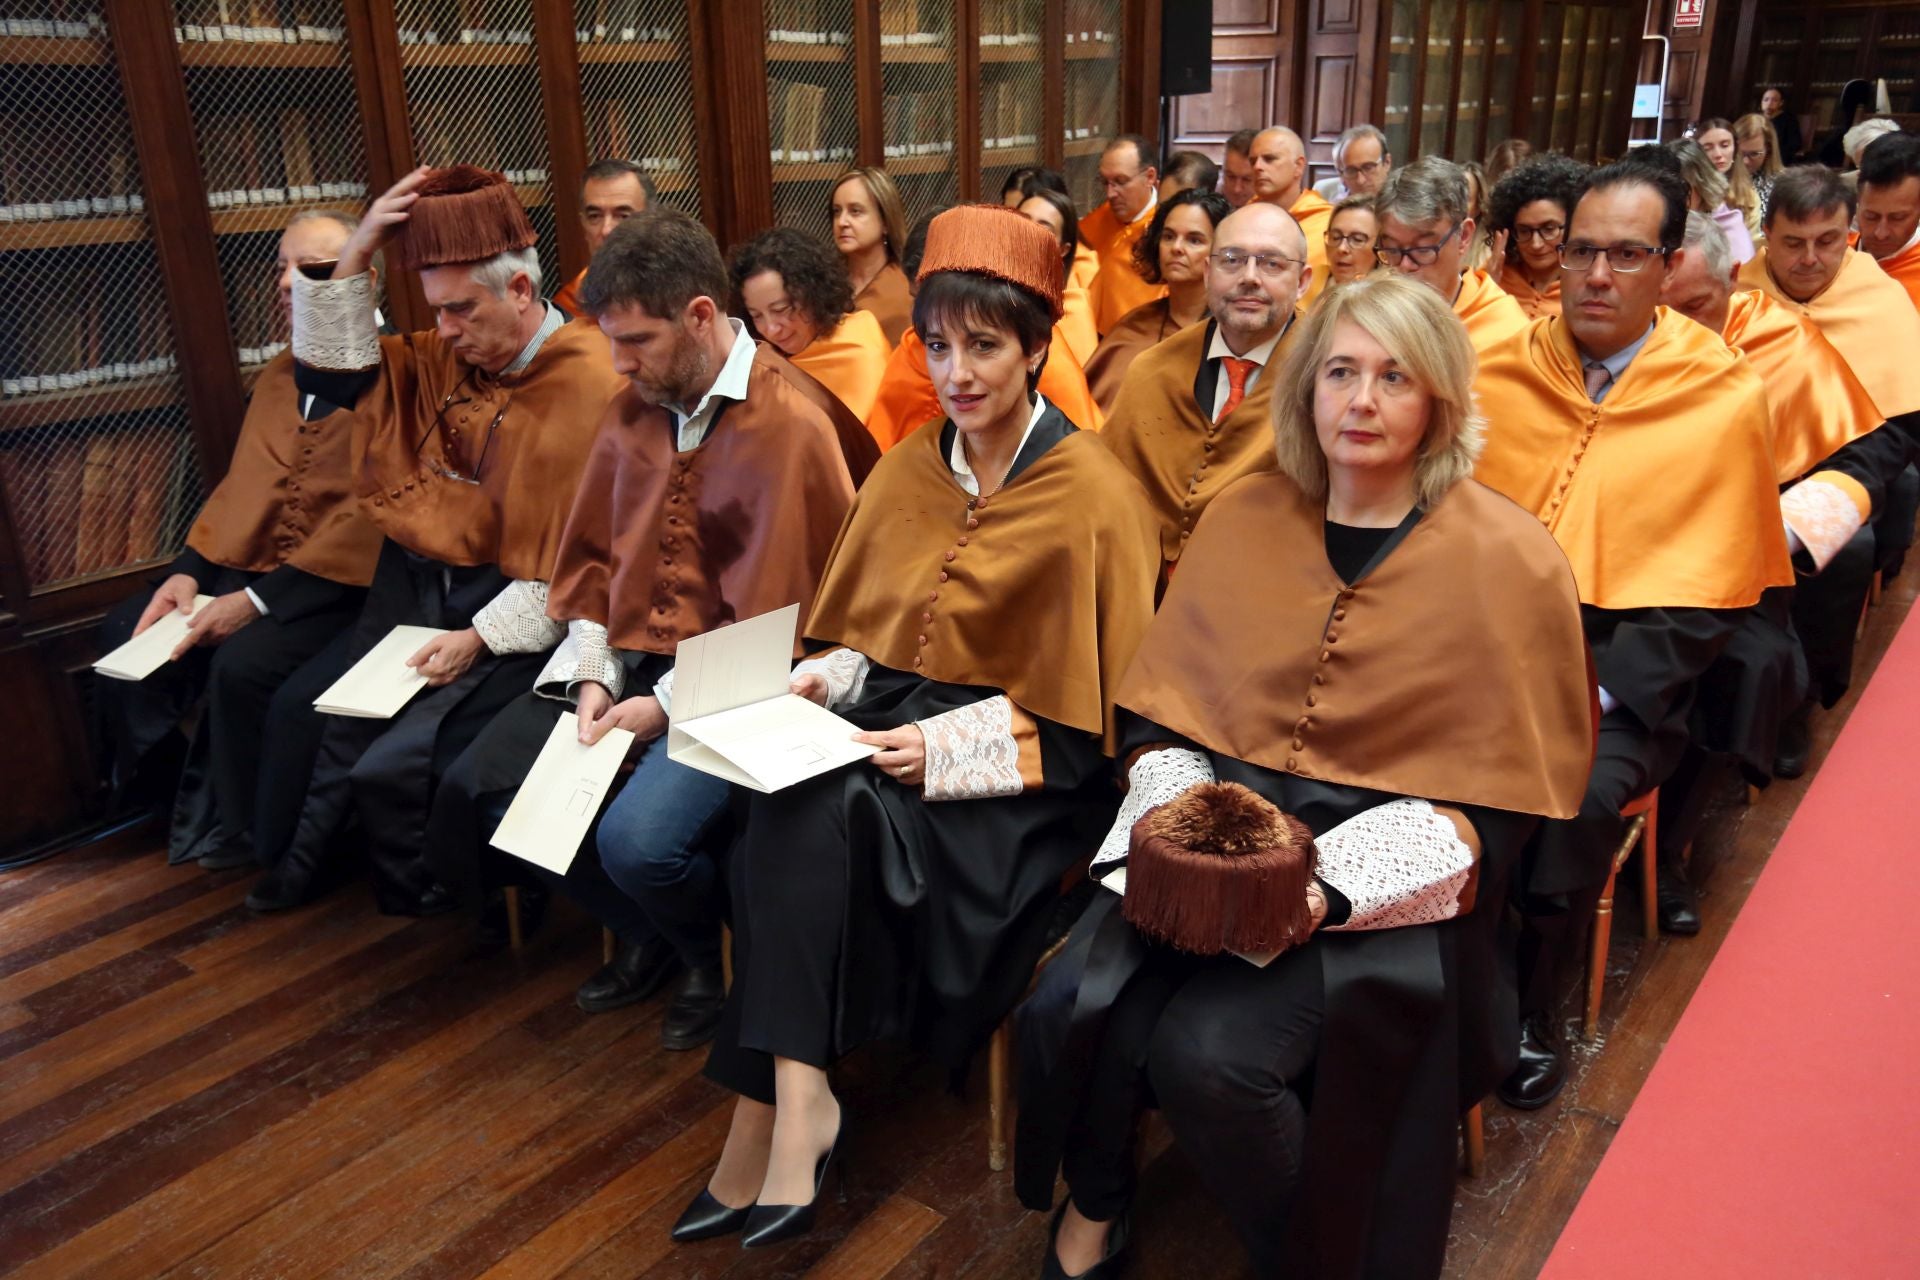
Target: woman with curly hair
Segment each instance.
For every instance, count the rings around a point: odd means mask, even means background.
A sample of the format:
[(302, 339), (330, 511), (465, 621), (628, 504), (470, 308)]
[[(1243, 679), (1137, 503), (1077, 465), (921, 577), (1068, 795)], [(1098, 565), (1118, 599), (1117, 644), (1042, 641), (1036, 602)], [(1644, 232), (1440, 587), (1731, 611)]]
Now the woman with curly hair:
[(1489, 199), (1491, 231), (1505, 235), (1506, 242), (1498, 283), (1523, 306), (1530, 318), (1561, 314), (1561, 273), (1558, 251), (1589, 167), (1564, 155), (1549, 154), (1517, 167), (1496, 183)]
[(758, 337), (774, 346), (795, 365), (822, 383), (863, 423), (869, 417), (892, 347), (874, 314), (856, 308), (854, 291), (844, 263), (827, 245), (798, 230), (783, 227), (762, 233), (735, 250), (729, 265), (733, 313), (746, 316)]
[(1187, 189), (1159, 203), (1148, 230), (1133, 247), (1134, 263), (1143, 281), (1167, 286), (1168, 295), (1128, 312), (1101, 341), (1086, 366), (1088, 385), (1102, 409), (1110, 413), (1126, 370), (1138, 354), (1181, 329), (1207, 319), (1207, 265), (1215, 226), (1232, 210), (1225, 198), (1209, 190)]

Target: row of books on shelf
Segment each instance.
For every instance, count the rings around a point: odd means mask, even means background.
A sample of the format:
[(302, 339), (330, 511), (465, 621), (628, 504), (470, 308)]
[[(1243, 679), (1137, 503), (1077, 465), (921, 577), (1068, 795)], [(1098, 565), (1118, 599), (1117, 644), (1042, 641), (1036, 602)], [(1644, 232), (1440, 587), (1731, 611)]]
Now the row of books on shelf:
[(1111, 42), (1117, 39), (1116, 29), (1120, 19), (1120, 5), (1117, 0), (1067, 0), (1064, 17), (1065, 37), (1067, 45), (1082, 44)]
[[(416, 151), (424, 163), (445, 164), (463, 162), (503, 171), (510, 182), (525, 185), (547, 181), (547, 171), (543, 165), (522, 165), (507, 160), (514, 153), (542, 146), (543, 131), (534, 115), (539, 109), (537, 97), (530, 106), (527, 102), (495, 97), (462, 105), (439, 101), (419, 102), (412, 114)], [(493, 113), (509, 112), (522, 118), (503, 120)]]
[(1001, 47), (1040, 44), (1044, 18), (1043, 6), (1039, 0), (979, 0), (979, 44), (984, 47)]
[(209, 207), (216, 210), (261, 206), (270, 206), (361, 199), (367, 195), (366, 184), (354, 182), (327, 182), (283, 187), (259, 187), (229, 190), (210, 190), (207, 194)]
[(768, 0), (765, 14), (768, 41), (803, 44), (846, 45), (853, 43), (850, 31), (839, 29), (850, 20), (849, 7), (844, 0)]
[(44, 277), (12, 274), (0, 281), (0, 294), (14, 299), (45, 298), (43, 305), (20, 305), (9, 311), (0, 324), (0, 393), (10, 397), (76, 390), (162, 374), (175, 368), (166, 296), (158, 287), (130, 288), (129, 274), (149, 270), (118, 263), (111, 266), (91, 263), (62, 271), (55, 292), (48, 294)]
[(21, 374), (0, 378), (0, 398), (8, 399), (34, 395), (81, 390), (114, 383), (146, 379), (173, 372), (178, 366), (176, 356), (168, 354), (135, 361), (120, 361), (52, 374)]
[(0, 224), (49, 222), (77, 218), (130, 215), (144, 210), (144, 198), (138, 194), (19, 203), (0, 205)]
[[(774, 162), (803, 163), (852, 159), (855, 152), (855, 122), (850, 111), (829, 112), (830, 90), (824, 86), (776, 77), (769, 77), (769, 113), (771, 156)], [(851, 93), (842, 93), (842, 106), (850, 106)]]
[(4, 482), (29, 577), (38, 585), (150, 561), (175, 550), (175, 535), (188, 495), (181, 491), (190, 483), (185, 433), (145, 424), (66, 432), (54, 440), (0, 449), (0, 481)]
[(1042, 103), (1035, 88), (1012, 81), (1003, 81), (983, 83), (980, 90), (982, 145), (986, 150), (1036, 145), (1041, 126), (1040, 117)]
[(534, 41), (532, 32), (524, 29), (477, 28), (465, 27), (450, 29), (445, 35), (437, 28), (419, 28), (401, 27), (399, 31), (399, 43), (410, 46), (451, 44), (470, 45), (531, 45)]
[(1113, 133), (1118, 117), (1118, 77), (1098, 73), (1098, 68), (1088, 68), (1078, 74), (1068, 75), (1064, 88), (1064, 136), (1068, 141), (1103, 136)]
[(365, 186), (340, 171), (361, 168), (353, 133), (344, 133), (303, 105), (283, 107), (275, 117), (246, 112), (206, 112), (197, 121), (210, 206), (217, 209), (250, 205), (279, 204), (294, 200), (349, 199), (365, 195)]
[(246, 368), (253, 368), (263, 365), (288, 349), (290, 345), (284, 341), (270, 341), (258, 346), (238, 346), (238, 358), (241, 365)]
[(237, 24), (204, 24), (183, 22), (175, 27), (176, 43), (338, 44), (346, 42), (346, 28), (302, 24), (294, 26), (245, 26)]
[(583, 108), (590, 150), (593, 155), (631, 158), (645, 170), (657, 174), (678, 173), (691, 167), (686, 155), (674, 153), (675, 145), (690, 150), (692, 125), (686, 108), (657, 98), (644, 100), (626, 99), (587, 100)]
[(943, 45), (949, 42), (952, 4), (924, 3), (920, 0), (880, 0), (880, 40), (884, 47), (919, 47)]
[(883, 95), (883, 155), (889, 159), (913, 156), (946, 154), (952, 151), (953, 106), (950, 92), (943, 90), (914, 91)]
[(576, 33), (579, 43), (601, 42), (674, 41), (681, 37), (675, 13), (685, 14), (684, 0), (596, 0), (590, 15), (583, 5), (576, 5), (576, 17), (581, 24)]
[[(0, 36), (30, 39), (86, 39), (104, 37), (106, 28), (102, 16), (96, 9), (79, 10), (79, 6), (59, 0), (39, 0), (39, 3), (13, 4), (8, 7), (16, 9), (16, 15), (0, 19)], [(17, 13), (22, 9), (28, 10), (32, 16)]]
[[(27, 222), (132, 213), (140, 209), (139, 176), (124, 118), (112, 113), (76, 111), (63, 117), (59, 132), (48, 130), (45, 116), (0, 115), (0, 221)], [(68, 137), (88, 139), (87, 146), (75, 147), (67, 142)]]

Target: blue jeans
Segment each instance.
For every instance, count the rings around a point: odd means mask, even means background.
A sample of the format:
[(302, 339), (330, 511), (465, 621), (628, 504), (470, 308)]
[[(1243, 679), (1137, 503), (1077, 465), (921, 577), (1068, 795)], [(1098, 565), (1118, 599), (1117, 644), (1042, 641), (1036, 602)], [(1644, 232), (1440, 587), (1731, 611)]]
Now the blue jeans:
[(639, 906), (660, 936), (672, 945), (689, 967), (719, 968), (723, 884), (712, 852), (699, 839), (723, 813), (729, 798), (729, 782), (669, 760), (665, 735), (646, 745), (632, 775), (601, 817), (596, 842), (602, 866), (613, 883)]

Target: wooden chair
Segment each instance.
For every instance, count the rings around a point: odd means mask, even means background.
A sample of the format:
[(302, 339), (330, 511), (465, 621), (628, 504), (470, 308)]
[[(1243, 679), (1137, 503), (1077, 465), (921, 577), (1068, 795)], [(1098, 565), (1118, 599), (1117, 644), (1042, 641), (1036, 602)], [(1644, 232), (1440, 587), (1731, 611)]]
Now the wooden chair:
[(1483, 1109), (1482, 1104), (1476, 1103), (1462, 1119), (1463, 1142), (1465, 1151), (1467, 1177), (1478, 1178), (1485, 1170), (1485, 1143)]
[[(1007, 1167), (1009, 1144), (1008, 1128), (1012, 1074), (1013, 1016), (1011, 1012), (996, 1028), (991, 1038), (988, 1051), (988, 1165), (993, 1172), (1002, 1172)], [(1026, 995), (1031, 994), (1040, 976), (1064, 948), (1068, 938), (1063, 935), (1044, 952), (1036, 964)]]
[(1613, 902), (1618, 874), (1637, 846), (1642, 854), (1643, 931), (1648, 940), (1658, 937), (1657, 892), (1658, 828), (1658, 791), (1657, 787), (1627, 802), (1621, 815), (1631, 820), (1613, 859), (1612, 866), (1595, 911), (1592, 933), (1582, 1038), (1591, 1041), (1597, 1033), (1613, 914)]

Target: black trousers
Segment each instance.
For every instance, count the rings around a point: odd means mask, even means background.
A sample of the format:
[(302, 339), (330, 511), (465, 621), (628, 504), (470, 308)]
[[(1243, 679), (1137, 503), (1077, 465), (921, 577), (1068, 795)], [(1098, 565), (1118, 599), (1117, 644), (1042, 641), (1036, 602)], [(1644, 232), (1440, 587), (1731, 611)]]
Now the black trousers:
[(254, 793), (252, 825), (254, 848), (261, 861), (270, 867), (293, 840), (329, 718), (315, 710), (312, 703), (351, 667), (361, 651), (355, 644), (352, 623), (348, 623), (310, 658), (283, 679), (268, 700), (262, 736), (256, 741), (259, 756), (258, 779)]

